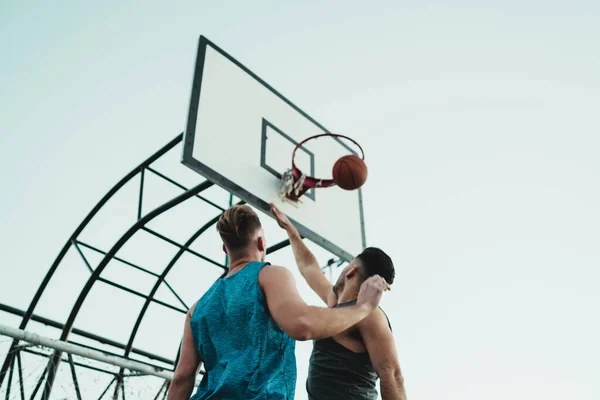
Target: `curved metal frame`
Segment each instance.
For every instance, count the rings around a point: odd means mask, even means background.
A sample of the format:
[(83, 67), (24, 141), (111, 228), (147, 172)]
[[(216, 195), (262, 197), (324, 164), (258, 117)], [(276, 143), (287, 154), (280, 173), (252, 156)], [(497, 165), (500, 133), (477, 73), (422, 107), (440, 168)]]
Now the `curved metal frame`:
[[(182, 141), (184, 135), (180, 134), (128, 173), (107, 192), (82, 221), (69, 238), (50, 267), (25, 312), (0, 303), (0, 312), (8, 312), (22, 317), (19, 328), (24, 330), (31, 320), (61, 329), (60, 340), (67, 341), (72, 331), (76, 334), (123, 350), (123, 356), (128, 358), (134, 353), (164, 363), (175, 365), (180, 354), (172, 361), (133, 347), (137, 334), (151, 302), (156, 303), (182, 313), (187, 312), (188, 307), (167, 281), (168, 274), (186, 252), (223, 269), (222, 277), (229, 271), (226, 266), (190, 249), (193, 243), (217, 222), (225, 208), (204, 197), (199, 193), (213, 186), (213, 182), (205, 181), (189, 189), (150, 166)], [(75, 328), (74, 323), (89, 293), (96, 282), (102, 282), (145, 299), (126, 344), (122, 344), (107, 338)], [(140, 188), (137, 211), (137, 219), (109, 250), (105, 252), (78, 239), (82, 232), (112, 197), (138, 174), (140, 174)], [(80, 292), (65, 323), (55, 321), (33, 314), (40, 299), (71, 247), (76, 249), (91, 274)], [(155, 218), (192, 197), (196, 197), (215, 208), (218, 213), (189, 237), (185, 243), (181, 244), (147, 227), (147, 224)], [(118, 252), (130, 238), (140, 231), (148, 233), (179, 248), (159, 275), (142, 267), (116, 256)], [(39, 390), (45, 380), (42, 396), (44, 400), (49, 399), (59, 364), (62, 359), (69, 362), (73, 379), (77, 387), (76, 366), (89, 367), (75, 362), (68, 354), (66, 360), (59, 350), (49, 355), (18, 347), (18, 341), (13, 341), (0, 370), (0, 389), (8, 372), (8, 388), (10, 388), (14, 368), (18, 367), (18, 372), (21, 373), (21, 361), (20, 352), (24, 351), (49, 358), (48, 364), (36, 387), (35, 392)], [(111, 260), (115, 260), (154, 276), (157, 280), (147, 295), (121, 285), (100, 276)], [(144, 215), (142, 209), (145, 175), (146, 170), (176, 186), (184, 192)], [(185, 308), (178, 308), (154, 298), (163, 282)], [(124, 369), (117, 374), (92, 367), (99, 371), (115, 375), (105, 392), (115, 383), (115, 400), (123, 390)], [(95, 269), (91, 267), (82, 251), (81, 246), (103, 255), (102, 259)], [(289, 245), (289, 241), (285, 240), (266, 249), (268, 255)], [(168, 390), (168, 384), (162, 386), (156, 398), (164, 391), (165, 395)]]
[[(212, 182), (206, 181), (191, 189), (155, 209), (137, 221), (114, 245), (98, 265), (82, 290), (69, 316), (60, 336), (60, 340), (66, 341), (70, 333), (77, 316), (94, 283), (100, 280), (100, 275), (109, 262), (129, 239), (147, 223), (151, 221), (157, 216), (188, 199), (200, 192), (212, 186)], [(42, 397), (43, 400), (49, 399), (58, 365), (62, 357), (62, 352), (56, 350), (49, 364), (47, 381)]]
[[(154, 154), (131, 171), (109, 190), (106, 194), (95, 206), (80, 224), (69, 238), (54, 261), (37, 290), (19, 325), (19, 329), (25, 329), (30, 320), (39, 301), (54, 274), (76, 239), (90, 222), (102, 208), (121, 188), (146, 167), (158, 159), (182, 141), (183, 137), (183, 132)], [(13, 361), (17, 341), (13, 341), (9, 351), (0, 370), (0, 387), (1, 387), (7, 371)]]

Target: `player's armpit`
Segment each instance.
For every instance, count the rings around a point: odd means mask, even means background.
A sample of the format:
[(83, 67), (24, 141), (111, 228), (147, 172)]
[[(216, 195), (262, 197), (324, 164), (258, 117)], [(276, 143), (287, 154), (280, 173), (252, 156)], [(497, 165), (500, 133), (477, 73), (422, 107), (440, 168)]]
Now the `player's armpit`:
[(406, 400), (406, 396), (403, 379), (399, 363), (395, 344), (393, 336), (388, 324), (387, 318), (381, 309), (376, 309), (373, 313), (358, 324), (359, 329), (373, 366), (380, 379), (381, 396), (383, 400)]

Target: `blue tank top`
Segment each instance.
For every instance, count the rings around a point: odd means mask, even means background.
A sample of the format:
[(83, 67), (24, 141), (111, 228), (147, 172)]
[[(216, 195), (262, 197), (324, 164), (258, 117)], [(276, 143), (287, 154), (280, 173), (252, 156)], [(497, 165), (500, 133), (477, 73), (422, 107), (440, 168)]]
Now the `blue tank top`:
[(217, 280), (198, 302), (191, 318), (191, 328), (198, 353), (206, 371), (196, 392), (190, 400), (223, 399), (281, 399), (290, 400), (294, 398), (296, 379), (295, 341), (288, 336), (273, 319), (268, 311), (265, 298), (258, 281), (260, 270), (269, 263), (251, 262), (235, 274)]

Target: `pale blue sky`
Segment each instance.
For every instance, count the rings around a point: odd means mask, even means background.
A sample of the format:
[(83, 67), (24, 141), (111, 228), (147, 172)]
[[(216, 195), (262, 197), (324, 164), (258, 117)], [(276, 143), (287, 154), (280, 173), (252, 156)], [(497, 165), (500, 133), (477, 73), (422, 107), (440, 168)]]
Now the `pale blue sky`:
[[(368, 243), (389, 251), (398, 266), (398, 281), (383, 303), (392, 321), (410, 399), (599, 399), (600, 391), (599, 264), (600, 191), (598, 187), (600, 132), (600, 56), (598, 52), (600, 3), (593, 1), (550, 2), (534, 1), (480, 2), (369, 2), (341, 1), (313, 2), (132, 2), (108, 3), (3, 1), (0, 5), (0, 162), (2, 195), (0, 199), (0, 301), (23, 308), (66, 239), (99, 198), (131, 168), (184, 129), (198, 35), (203, 34), (227, 51), (324, 125), (358, 140), (366, 150), (370, 176), (364, 190)], [(305, 358), (310, 345), (298, 353)], [(303, 286), (302, 294), (313, 299)]]

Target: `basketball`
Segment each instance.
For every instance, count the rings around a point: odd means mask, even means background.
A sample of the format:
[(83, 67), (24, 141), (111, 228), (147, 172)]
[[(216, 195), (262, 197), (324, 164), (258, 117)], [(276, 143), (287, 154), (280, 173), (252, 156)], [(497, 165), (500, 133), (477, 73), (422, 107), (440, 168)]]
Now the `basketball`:
[(333, 180), (339, 187), (345, 190), (355, 190), (361, 187), (366, 181), (368, 173), (367, 167), (364, 161), (356, 155), (353, 154), (342, 157), (336, 161), (333, 167)]

